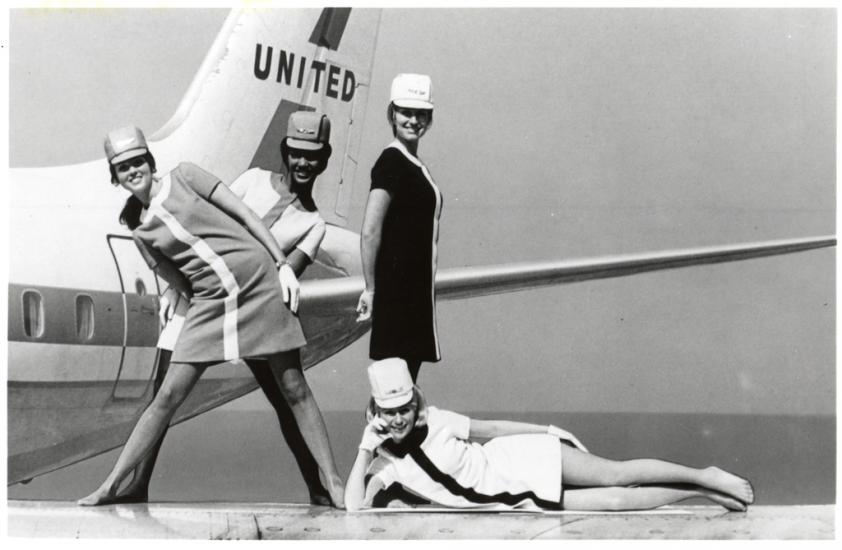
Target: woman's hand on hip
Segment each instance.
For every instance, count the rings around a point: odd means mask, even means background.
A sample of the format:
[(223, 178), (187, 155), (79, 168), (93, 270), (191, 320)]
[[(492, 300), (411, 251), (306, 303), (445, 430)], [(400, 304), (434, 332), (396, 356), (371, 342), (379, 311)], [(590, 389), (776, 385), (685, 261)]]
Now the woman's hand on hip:
[(166, 326), (167, 324), (173, 317), (181, 297), (180, 293), (172, 287), (168, 287), (161, 296), (159, 302), (159, 315), (161, 326)]
[(370, 319), (373, 313), (373, 303), (374, 291), (364, 290), (359, 297), (358, 304), (356, 310), (358, 314), (357, 322), (362, 322)]
[(547, 433), (569, 442), (581, 451), (587, 453), (589, 452), (585, 446), (571, 433), (558, 427), (553, 425), (549, 425), (547, 429)]
[(299, 302), (300, 288), (299, 283), (291, 266), (287, 263), (283, 263), (280, 268), (278, 274), (279, 281), (281, 286), (284, 303), (288, 304), (289, 309), (294, 313), (297, 313)]

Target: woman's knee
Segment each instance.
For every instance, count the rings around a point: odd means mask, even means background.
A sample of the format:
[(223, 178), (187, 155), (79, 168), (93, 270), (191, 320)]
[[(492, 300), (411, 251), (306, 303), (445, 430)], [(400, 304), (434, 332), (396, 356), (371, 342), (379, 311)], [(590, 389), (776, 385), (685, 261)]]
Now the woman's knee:
[(182, 388), (174, 387), (164, 384), (159, 390), (152, 402), (150, 405), (161, 411), (168, 412), (177, 409), (186, 398), (188, 392)]
[(603, 497), (603, 509), (607, 511), (621, 511), (628, 508), (628, 491), (633, 489), (617, 487), (606, 488), (606, 493)]
[(607, 461), (603, 469), (602, 476), (604, 486), (622, 487), (626, 487), (634, 484), (638, 481), (628, 461)]
[(311, 392), (308, 384), (301, 371), (289, 370), (285, 372), (280, 381), (280, 388), (287, 402), (291, 405), (299, 403), (309, 398)]

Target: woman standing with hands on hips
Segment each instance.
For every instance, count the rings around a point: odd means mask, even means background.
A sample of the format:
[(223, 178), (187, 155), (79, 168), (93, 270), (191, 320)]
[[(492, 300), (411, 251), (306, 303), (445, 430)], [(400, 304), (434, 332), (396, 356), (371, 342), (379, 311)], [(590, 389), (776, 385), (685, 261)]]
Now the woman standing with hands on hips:
[[(314, 261), (325, 233), (326, 225), (319, 213), (312, 195), (316, 179), (327, 167), (332, 151), (330, 144), (330, 119), (320, 112), (298, 111), (290, 114), (285, 137), (281, 140), (279, 150), (281, 162), (280, 170), (276, 172), (254, 167), (237, 177), (230, 186), (231, 191), (261, 218), (285, 255), (296, 276), (300, 277), (308, 265)], [(307, 445), (277, 379), (264, 362), (255, 360), (246, 363), (276, 413), (284, 437), (298, 465), (308, 489), (310, 504), (332, 506), (332, 499), (320, 479), (318, 465)], [(162, 294), (160, 311), (163, 330), (158, 342), (159, 356), (154, 388), (156, 393), (166, 373), (172, 352), (183, 324), (189, 300), (170, 287)], [(166, 431), (135, 469), (131, 481), (124, 486), (113, 503), (147, 502), (152, 473)], [(287, 377), (287, 392), (295, 394), (303, 390), (301, 386), (305, 380), (303, 374), (290, 371)], [(124, 221), (132, 231), (140, 224), (140, 219), (128, 219)]]
[(299, 350), (306, 342), (296, 314), (300, 289), (293, 269), (263, 221), (214, 176), (191, 163), (182, 163), (161, 178), (155, 173), (155, 163), (142, 133), (137, 127), (126, 127), (109, 133), (104, 144), (113, 182), (132, 194), (121, 216), (133, 215), (140, 223), (131, 233), (146, 262), (176, 291), (190, 299), (185, 318), (171, 357), (171, 363), (158, 393), (139, 419), (110, 474), (97, 490), (77, 502), (81, 505), (99, 505), (113, 502), (122, 481), (153, 447), (206, 368), (242, 357), (247, 363), (259, 360), (274, 375), (323, 476), (333, 504), (340, 507), (343, 500), (342, 482), (335, 465), (322, 416), (301, 370)]
[(413, 381), (417, 379), (422, 361), (437, 362), (441, 357), (437, 334), (435, 306), (435, 277), (437, 262), (438, 227), (443, 199), (428, 170), (417, 156), (419, 142), (432, 125), (433, 117), (432, 84), (429, 76), (417, 74), (399, 74), (392, 83), (387, 117), (395, 138), (383, 151), (371, 171), (372, 182), (361, 231), (361, 257), (366, 288), (360, 296), (357, 308), (360, 322), (372, 318), (370, 353), (372, 360), (398, 356), (407, 362)]

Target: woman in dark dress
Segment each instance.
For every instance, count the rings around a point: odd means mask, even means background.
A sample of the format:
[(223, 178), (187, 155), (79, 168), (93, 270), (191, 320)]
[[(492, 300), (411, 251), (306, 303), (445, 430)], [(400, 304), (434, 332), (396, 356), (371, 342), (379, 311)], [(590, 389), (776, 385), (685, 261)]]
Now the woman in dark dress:
[(421, 363), (439, 361), (441, 357), (437, 335), (435, 305), (435, 278), (437, 258), (438, 225), (442, 204), (442, 197), (429, 172), (417, 156), (419, 142), (432, 124), (433, 110), (431, 80), (427, 75), (399, 74), (393, 81), (387, 115), (395, 140), (386, 147), (371, 171), (372, 182), (361, 233), (361, 256), (366, 287), (360, 297), (357, 309), (360, 322), (372, 318), (370, 353), (372, 360), (398, 356), (408, 363), (413, 380), (417, 379)]

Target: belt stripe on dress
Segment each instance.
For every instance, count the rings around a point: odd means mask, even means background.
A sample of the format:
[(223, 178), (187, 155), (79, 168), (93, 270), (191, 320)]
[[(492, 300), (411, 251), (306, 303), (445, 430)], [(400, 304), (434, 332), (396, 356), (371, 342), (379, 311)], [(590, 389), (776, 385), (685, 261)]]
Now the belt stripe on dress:
[(163, 207), (163, 202), (170, 193), (171, 183), (169, 174), (162, 179), (162, 188), (150, 204), (149, 213), (158, 216), (171, 232), (175, 238), (191, 248), (197, 256), (207, 263), (220, 280), (227, 294), (224, 300), (225, 312), (223, 319), (223, 353), (225, 361), (240, 358), (238, 340), (238, 312), (237, 299), (240, 290), (235, 278), (221, 257), (202, 239), (186, 230), (176, 218)]
[(440, 484), (452, 494), (478, 504), (501, 503), (514, 506), (527, 499), (531, 500), (537, 505), (546, 509), (561, 509), (561, 503), (542, 499), (532, 491), (527, 491), (515, 494), (507, 492), (503, 492), (492, 495), (483, 494), (470, 487), (465, 487), (458, 483), (454, 478), (440, 470), (424, 452), (419, 446), (409, 451), (410, 455), (423, 471), (434, 481)]

